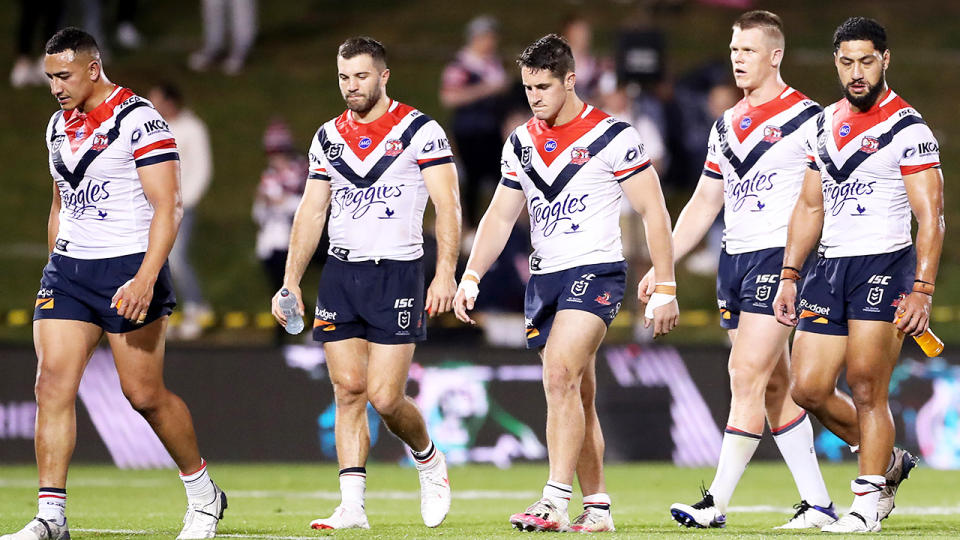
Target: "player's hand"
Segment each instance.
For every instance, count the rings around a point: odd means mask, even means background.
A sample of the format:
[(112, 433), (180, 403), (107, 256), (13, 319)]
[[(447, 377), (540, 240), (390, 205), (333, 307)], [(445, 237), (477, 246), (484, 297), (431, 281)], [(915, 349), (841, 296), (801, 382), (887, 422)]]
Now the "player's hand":
[(798, 321), (796, 310), (797, 285), (795, 280), (791, 279), (780, 279), (776, 296), (773, 305), (774, 314), (778, 322), (784, 325), (791, 326), (796, 326)]
[[(286, 326), (287, 321), (279, 305), (280, 293), (279, 289), (272, 298), (272, 314), (281, 326)], [(292, 294), (294, 294), (297, 300), (297, 306), (298, 312), (302, 317), (305, 311), (300, 286), (296, 284), (286, 284), (280, 289), (285, 288)]]
[(133, 322), (141, 324), (145, 321), (153, 295), (156, 276), (150, 278), (137, 274), (118, 289), (112, 298), (110, 307), (115, 308), (120, 316)]
[(638, 285), (638, 298), (642, 305), (640, 306), (642, 310), (650, 300), (655, 288), (655, 284), (654, 269), (652, 268), (643, 276)]
[(896, 324), (898, 329), (905, 334), (913, 336), (918, 336), (928, 329), (929, 325), (929, 318), (932, 302), (932, 296), (919, 292), (912, 292), (902, 299), (896, 312), (897, 316)]
[[(654, 317), (652, 321), (654, 328), (654, 338), (668, 333), (677, 326), (679, 318), (679, 306), (675, 298), (667, 304), (654, 308)], [(645, 318), (644, 326), (649, 328), (651, 321)]]
[(472, 324), (477, 324), (468, 314), (467, 311), (473, 309), (477, 298), (476, 294), (469, 295), (466, 288), (462, 285), (457, 290), (453, 303), (453, 309), (456, 316), (461, 322)]
[(450, 275), (443, 275), (437, 274), (432, 281), (427, 292), (425, 310), (430, 318), (435, 317), (441, 313), (449, 312), (452, 307), (454, 298), (457, 292), (457, 284), (452, 274)]

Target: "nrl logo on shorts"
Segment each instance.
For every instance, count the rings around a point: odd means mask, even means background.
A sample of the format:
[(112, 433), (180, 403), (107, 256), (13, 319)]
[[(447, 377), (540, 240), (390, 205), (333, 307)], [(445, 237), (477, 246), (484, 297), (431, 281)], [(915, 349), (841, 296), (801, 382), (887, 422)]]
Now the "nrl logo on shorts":
[(589, 150), (586, 148), (579, 147), (571, 149), (571, 163), (577, 165), (582, 165), (588, 162), (591, 156)]
[(393, 157), (399, 155), (403, 150), (404, 146), (401, 140), (394, 139), (386, 141), (385, 146), (385, 155)]
[(327, 148), (326, 153), (328, 160), (337, 160), (341, 156), (343, 148), (343, 144), (338, 143), (336, 144), (332, 144)]
[(398, 326), (402, 329), (407, 329), (410, 324), (411, 311), (399, 311), (398, 314)]
[(590, 282), (595, 277), (595, 274), (589, 273), (581, 275), (581, 279), (574, 282), (571, 287), (571, 293), (575, 296), (581, 296), (585, 294)]
[(521, 166), (526, 167), (530, 165), (532, 157), (532, 147), (524, 146), (521, 152)]
[(755, 296), (756, 301), (764, 301), (768, 300), (772, 291), (772, 287), (769, 285), (758, 286)]
[(867, 303), (873, 306), (877, 306), (882, 300), (884, 292), (884, 288), (880, 287), (874, 287), (869, 290), (867, 296)]

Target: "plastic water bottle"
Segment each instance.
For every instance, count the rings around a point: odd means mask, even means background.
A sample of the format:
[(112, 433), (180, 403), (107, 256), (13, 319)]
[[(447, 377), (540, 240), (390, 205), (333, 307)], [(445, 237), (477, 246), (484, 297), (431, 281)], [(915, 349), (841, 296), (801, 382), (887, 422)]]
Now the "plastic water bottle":
[(917, 343), (928, 357), (937, 357), (944, 349), (944, 343), (928, 328), (924, 333), (918, 336), (913, 336)]
[(298, 311), (298, 304), (297, 297), (286, 288), (280, 289), (280, 298), (278, 302), (280, 308), (287, 321), (284, 329), (290, 334), (297, 335), (304, 329), (304, 322), (302, 317)]

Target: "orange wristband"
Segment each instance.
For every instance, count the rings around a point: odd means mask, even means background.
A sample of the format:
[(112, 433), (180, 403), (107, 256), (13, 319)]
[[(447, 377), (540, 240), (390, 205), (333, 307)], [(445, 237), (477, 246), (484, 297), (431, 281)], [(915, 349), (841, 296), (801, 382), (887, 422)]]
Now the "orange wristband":
[(912, 292), (918, 292), (932, 296), (934, 292), (935, 288), (935, 284), (925, 282), (920, 280), (915, 280), (914, 282)]
[(780, 278), (781, 280), (786, 279), (790, 279), (796, 281), (800, 281), (801, 276), (798, 270), (794, 268), (790, 267), (783, 267), (781, 271)]

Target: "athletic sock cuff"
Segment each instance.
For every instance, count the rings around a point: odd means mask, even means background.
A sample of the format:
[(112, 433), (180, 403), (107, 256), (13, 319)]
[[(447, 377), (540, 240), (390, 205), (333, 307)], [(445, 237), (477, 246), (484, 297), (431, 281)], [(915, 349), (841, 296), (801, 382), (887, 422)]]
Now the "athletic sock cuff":
[(348, 475), (359, 475), (366, 476), (366, 471), (365, 467), (350, 467), (339, 470), (339, 476)]
[(40, 487), (38, 491), (41, 494), (47, 493), (51, 494), (55, 494), (66, 495), (67, 492), (65, 488)]
[(724, 430), (726, 434), (734, 435), (758, 440), (762, 438), (762, 434), (756, 434), (746, 431), (737, 428), (733, 426), (728, 424)]
[(806, 411), (803, 411), (800, 415), (783, 425), (775, 428), (771, 426), (771, 432), (775, 437), (784, 435), (804, 423), (808, 418)]
[(411, 448), (411, 452), (415, 460), (421, 463), (424, 463), (428, 461), (433, 457), (436, 452), (436, 448), (432, 440), (431, 441), (427, 448), (420, 452), (416, 451)]

